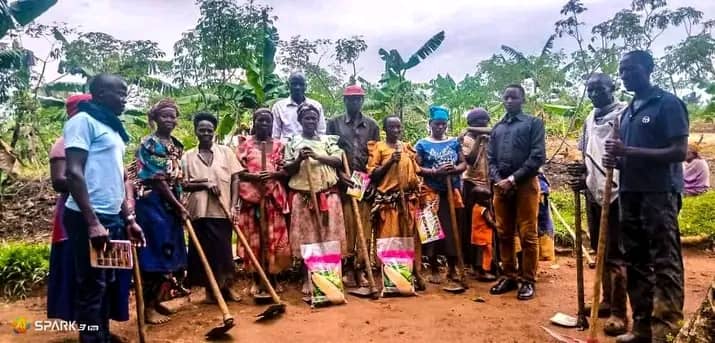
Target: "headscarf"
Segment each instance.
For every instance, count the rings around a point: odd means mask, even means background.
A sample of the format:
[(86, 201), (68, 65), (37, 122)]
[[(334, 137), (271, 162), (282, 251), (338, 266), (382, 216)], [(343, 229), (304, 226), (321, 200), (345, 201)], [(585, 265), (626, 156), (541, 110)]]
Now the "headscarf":
[(72, 95), (67, 98), (65, 104), (66, 102), (66, 111), (69, 119), (80, 111), (78, 107), (79, 103), (84, 102), (88, 102), (92, 100), (91, 94), (75, 94), (77, 95)]
[(257, 108), (252, 114), (252, 121), (255, 121), (258, 115), (262, 113), (265, 113), (271, 116), (271, 118), (273, 118), (273, 114), (270, 109), (266, 108)]
[(435, 105), (431, 105), (429, 109), (429, 119), (430, 121), (437, 120), (441, 120), (448, 121), (449, 119), (449, 110), (444, 107)]
[(177, 118), (179, 115), (179, 109), (175, 101), (169, 98), (166, 98), (159, 101), (149, 110), (148, 115), (148, 119), (151, 127), (153, 128), (152, 122), (153, 122), (156, 115), (162, 110), (168, 108), (172, 109), (176, 112)]
[(314, 106), (308, 103), (303, 103), (305, 104), (300, 105), (297, 110), (297, 118), (299, 122), (301, 121), (306, 112), (311, 111), (315, 112), (316, 114), (320, 115), (320, 111)]

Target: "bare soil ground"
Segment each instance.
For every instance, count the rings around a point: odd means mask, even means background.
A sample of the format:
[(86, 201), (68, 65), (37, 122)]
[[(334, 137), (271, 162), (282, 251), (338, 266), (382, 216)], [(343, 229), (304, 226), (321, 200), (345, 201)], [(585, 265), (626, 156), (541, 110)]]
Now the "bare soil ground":
[[(288, 304), (287, 313), (281, 318), (265, 324), (253, 322), (254, 315), (265, 309), (246, 300), (242, 303), (228, 305), (238, 324), (223, 341), (238, 342), (274, 342), (288, 339), (295, 342), (554, 342), (540, 326), (546, 326), (560, 333), (584, 339), (587, 333), (569, 329), (559, 328), (549, 324), (549, 318), (557, 312), (576, 314), (575, 260), (569, 257), (559, 257), (557, 267), (552, 268), (550, 263), (541, 263), (537, 288), (537, 297), (529, 302), (518, 301), (513, 293), (501, 296), (488, 295), (490, 284), (471, 282), (471, 288), (462, 295), (447, 294), (430, 284), (428, 291), (412, 298), (385, 298), (375, 301), (348, 296), (348, 304), (320, 309), (312, 309), (301, 301), (296, 285), (288, 285), (288, 290), (283, 296)], [(198, 303), (203, 297), (201, 289), (195, 289), (190, 302), (185, 298), (172, 301), (180, 310), (168, 324), (148, 327), (148, 337), (151, 342), (170, 342), (174, 343), (204, 341), (203, 334), (222, 320), (218, 307)], [(45, 319), (45, 297), (39, 296), (12, 303), (0, 304), (0, 342), (63, 342), (76, 340), (76, 333), (28, 331), (24, 334), (14, 334), (9, 325), (14, 318), (23, 317), (29, 320)], [(687, 318), (696, 310), (715, 273), (715, 254), (701, 251), (685, 251), (686, 279), (685, 313)], [(136, 342), (136, 326), (132, 307), (132, 318), (128, 322), (112, 324), (113, 331)], [(587, 300), (591, 293), (593, 270), (586, 269)], [(485, 298), (484, 304), (473, 301), (478, 296)], [(614, 342), (609, 338), (601, 337), (599, 342)]]

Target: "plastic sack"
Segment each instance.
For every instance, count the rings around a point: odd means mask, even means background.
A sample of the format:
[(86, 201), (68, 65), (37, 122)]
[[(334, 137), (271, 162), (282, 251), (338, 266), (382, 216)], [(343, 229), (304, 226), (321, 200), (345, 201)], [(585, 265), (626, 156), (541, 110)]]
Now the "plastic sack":
[(423, 245), (424, 244), (430, 243), (444, 238), (445, 236), (439, 221), (437, 212), (438, 200), (428, 202), (423, 208), (418, 211), (417, 215), (418, 223), (417, 227), (420, 239)]
[(414, 261), (414, 239), (410, 237), (397, 237), (393, 238), (385, 238), (377, 239), (377, 255), (380, 259), (382, 263), (382, 276), (383, 284), (382, 295), (415, 295), (413, 267)]
[(308, 270), (311, 289), (311, 306), (316, 306), (328, 304), (341, 304), (346, 302), (342, 280), (341, 267), (341, 249), (339, 241), (329, 241), (329, 242), (306, 244), (301, 245), (301, 253)]

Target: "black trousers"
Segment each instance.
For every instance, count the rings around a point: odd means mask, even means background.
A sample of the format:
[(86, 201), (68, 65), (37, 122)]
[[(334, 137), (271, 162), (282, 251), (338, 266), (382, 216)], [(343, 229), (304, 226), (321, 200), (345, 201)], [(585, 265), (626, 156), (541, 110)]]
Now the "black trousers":
[(682, 203), (681, 195), (677, 193), (649, 193), (621, 192), (620, 196), (622, 235), (622, 249), (627, 268), (627, 287), (633, 314), (633, 333), (638, 336), (651, 337), (654, 342), (665, 342), (666, 335), (678, 333), (683, 318), (684, 286), (683, 265), (677, 216)]
[[(76, 321), (80, 324), (85, 324), (87, 328), (95, 328), (98, 330), (89, 330), (79, 331), (79, 342), (110, 342), (109, 322), (110, 314), (115, 311), (125, 312), (127, 309), (112, 309), (118, 302), (122, 306), (127, 306), (128, 288), (122, 284), (126, 271), (111, 269), (92, 268), (90, 264), (88, 227), (86, 221), (81, 213), (70, 209), (65, 209), (63, 223), (67, 230), (68, 237), (72, 242), (74, 249), (74, 258), (76, 273), (75, 285), (76, 289), (75, 306)], [(123, 220), (120, 215), (112, 215), (96, 214), (102, 224), (110, 233), (110, 239), (126, 239)], [(117, 296), (123, 299), (112, 299)]]
[[(608, 228), (606, 250), (605, 268), (602, 276), (603, 298), (603, 302), (609, 305), (611, 309), (611, 314), (626, 321), (627, 312), (626, 267), (620, 247), (621, 237), (620, 208), (618, 199), (610, 204), (608, 216)], [(597, 250), (600, 231), (600, 219), (602, 212), (602, 206), (593, 196), (589, 191), (586, 191), (586, 209), (591, 248), (595, 251)]]

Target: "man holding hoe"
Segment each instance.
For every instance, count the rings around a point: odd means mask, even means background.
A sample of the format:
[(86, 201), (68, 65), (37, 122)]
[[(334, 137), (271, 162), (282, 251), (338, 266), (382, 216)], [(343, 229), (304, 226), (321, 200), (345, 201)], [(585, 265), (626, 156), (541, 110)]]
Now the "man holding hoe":
[(620, 136), (606, 141), (606, 154), (603, 159), (604, 167), (620, 169), (619, 190), (622, 246), (627, 267), (628, 291), (633, 313), (633, 323), (632, 332), (619, 336), (616, 341), (621, 343), (666, 342), (668, 336), (677, 334), (683, 319), (684, 288), (683, 265), (677, 216), (682, 204), (683, 178), (682, 162), (686, 158), (689, 121), (686, 107), (677, 97), (651, 84), (650, 76), (654, 68), (653, 58), (648, 52), (637, 50), (624, 54), (619, 64), (619, 73), (626, 89), (635, 93), (634, 97), (621, 117)]
[[(614, 123), (620, 119), (620, 115), (626, 105), (614, 99), (615, 84), (609, 76), (599, 73), (591, 75), (586, 85), (587, 94), (594, 108), (585, 121), (579, 147), (583, 155), (583, 164), (570, 165), (568, 170), (573, 179), (570, 183), (572, 188), (577, 191), (586, 190), (586, 209), (592, 249), (597, 250), (603, 193), (606, 182), (606, 175), (602, 160), (605, 153), (605, 142), (612, 135)], [(622, 255), (619, 249), (620, 231), (618, 192), (618, 182), (614, 182), (608, 215), (608, 233), (606, 251), (605, 270), (602, 276), (603, 299), (599, 307), (599, 315), (610, 316), (604, 327), (604, 331), (607, 335), (614, 336), (625, 333), (627, 329), (626, 306), (626, 279), (625, 266)], [(614, 179), (618, 179), (618, 171), (614, 171)], [(590, 309), (585, 310), (590, 314)]]

